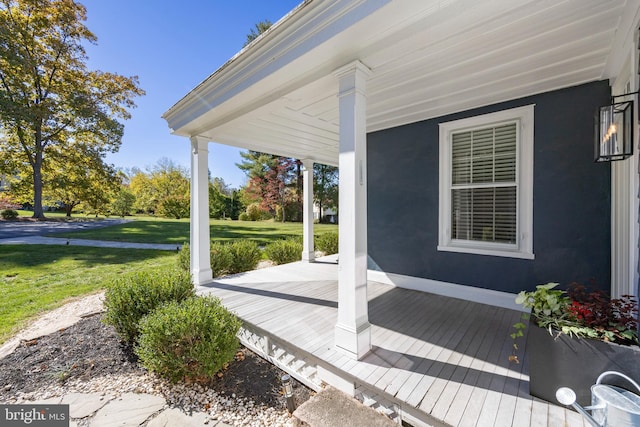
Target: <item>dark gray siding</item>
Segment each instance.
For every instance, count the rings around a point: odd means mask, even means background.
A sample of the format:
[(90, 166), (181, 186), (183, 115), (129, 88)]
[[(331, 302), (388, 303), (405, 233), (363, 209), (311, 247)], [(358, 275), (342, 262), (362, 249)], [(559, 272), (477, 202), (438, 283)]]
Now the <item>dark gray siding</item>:
[[(531, 289), (537, 284), (555, 281), (565, 285), (574, 281), (589, 283), (608, 289), (610, 281), (610, 167), (608, 163), (594, 164), (593, 159), (593, 121), (596, 108), (609, 102), (610, 90), (607, 81), (601, 81), (503, 103), (369, 134), (368, 140), (368, 247), (370, 256), (382, 271), (509, 292)], [(534, 155), (534, 260), (454, 253), (437, 251), (438, 237), (438, 141), (439, 123), (531, 104), (535, 104)]]

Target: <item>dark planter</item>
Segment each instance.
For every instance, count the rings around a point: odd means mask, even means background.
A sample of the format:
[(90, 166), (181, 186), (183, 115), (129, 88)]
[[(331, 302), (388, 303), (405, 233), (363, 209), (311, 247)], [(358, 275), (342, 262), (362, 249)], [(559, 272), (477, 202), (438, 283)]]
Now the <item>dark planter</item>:
[[(564, 334), (557, 334), (551, 335), (548, 330), (538, 327), (531, 319), (527, 334), (527, 346), (526, 351), (528, 356), (530, 381), (530, 394), (559, 405), (555, 397), (556, 390), (561, 387), (569, 387), (574, 390), (577, 396), (577, 402), (582, 405), (591, 405), (591, 396), (590, 387), (594, 384), (601, 373), (611, 370), (624, 373), (640, 384), (640, 348), (636, 346), (623, 346), (596, 340), (572, 338)], [(624, 381), (608, 376), (602, 383), (619, 385), (632, 391), (638, 393), (632, 386)]]

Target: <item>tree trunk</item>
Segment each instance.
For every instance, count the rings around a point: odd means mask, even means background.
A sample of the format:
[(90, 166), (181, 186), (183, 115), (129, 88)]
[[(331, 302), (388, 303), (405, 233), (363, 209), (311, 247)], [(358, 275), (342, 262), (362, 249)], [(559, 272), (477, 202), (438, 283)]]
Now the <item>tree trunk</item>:
[(33, 218), (40, 219), (45, 219), (42, 203), (42, 193), (43, 189), (42, 176), (42, 152), (38, 150), (35, 156), (35, 161), (32, 166), (33, 170), (33, 180), (34, 202), (33, 207), (34, 211), (33, 214)]

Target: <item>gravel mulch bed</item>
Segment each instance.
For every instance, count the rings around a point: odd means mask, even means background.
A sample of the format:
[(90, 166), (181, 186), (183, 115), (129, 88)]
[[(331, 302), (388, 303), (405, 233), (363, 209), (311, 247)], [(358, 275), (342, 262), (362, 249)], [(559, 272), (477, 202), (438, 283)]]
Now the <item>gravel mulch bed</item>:
[[(100, 314), (86, 318), (68, 328), (32, 341), (24, 342), (11, 354), (0, 360), (0, 402), (11, 403), (61, 396), (71, 392), (98, 392), (115, 396), (127, 392), (142, 392), (164, 396), (169, 405), (181, 407), (189, 411), (205, 412), (213, 419), (218, 419), (236, 425), (264, 425), (287, 424), (286, 401), (281, 392), (281, 377), (285, 373), (244, 347), (240, 348), (234, 361), (208, 384), (171, 384), (149, 373), (137, 364), (136, 358), (131, 349), (121, 343), (113, 327), (105, 325), (100, 321)], [(294, 395), (297, 406), (311, 397), (312, 391), (294, 380)]]

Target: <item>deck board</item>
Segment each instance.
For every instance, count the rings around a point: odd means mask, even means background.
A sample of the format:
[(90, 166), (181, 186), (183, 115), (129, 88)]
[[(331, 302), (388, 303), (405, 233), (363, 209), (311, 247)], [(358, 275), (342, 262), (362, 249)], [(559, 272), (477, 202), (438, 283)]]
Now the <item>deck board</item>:
[(509, 363), (508, 358), (512, 351), (511, 329), (521, 316), (518, 312), (447, 297), (391, 287), (380, 283), (370, 282), (367, 288), (372, 351), (359, 361), (352, 360), (334, 347), (334, 330), (337, 317), (337, 265), (333, 262), (289, 264), (221, 279), (199, 288), (199, 292), (212, 294), (221, 298), (223, 304), (240, 317), (247, 325), (251, 325), (279, 340), (293, 345), (348, 381), (355, 379), (358, 384), (401, 407), (454, 426), (467, 427), (498, 426), (533, 426), (561, 425), (580, 427), (587, 425), (578, 414), (532, 397), (528, 393), (528, 377), (526, 353), (523, 344), (518, 352), (521, 364)]

